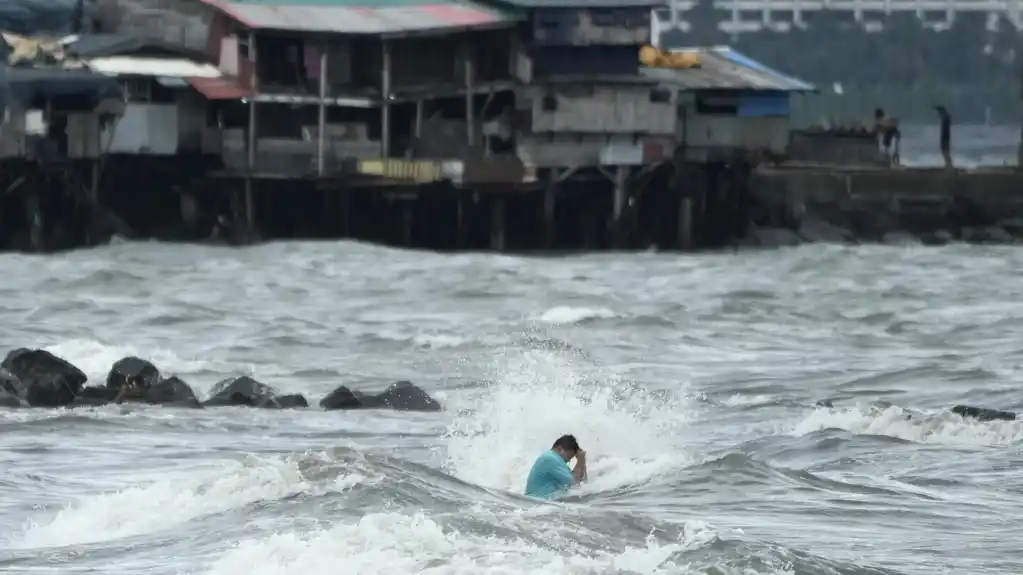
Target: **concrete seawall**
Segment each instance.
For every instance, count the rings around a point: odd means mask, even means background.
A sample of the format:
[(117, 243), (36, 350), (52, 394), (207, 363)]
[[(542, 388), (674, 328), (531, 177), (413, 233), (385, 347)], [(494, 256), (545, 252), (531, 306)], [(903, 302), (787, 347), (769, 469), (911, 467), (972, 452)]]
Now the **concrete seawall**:
[(870, 166), (848, 167), (797, 165), (780, 167), (762, 167), (754, 173), (750, 187), (753, 225), (749, 240), (753, 245), (787, 245), (812, 241), (902, 241), (917, 238), (927, 244), (939, 244), (957, 240), (973, 242), (1012, 243), (1023, 240), (1023, 171), (1009, 168), (986, 168), (973, 170), (917, 169), (889, 169)]

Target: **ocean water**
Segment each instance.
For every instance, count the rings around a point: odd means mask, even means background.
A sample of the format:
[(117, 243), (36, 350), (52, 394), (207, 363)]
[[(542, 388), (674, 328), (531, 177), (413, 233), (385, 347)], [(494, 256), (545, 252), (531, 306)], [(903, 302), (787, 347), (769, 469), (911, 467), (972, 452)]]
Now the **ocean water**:
[[(151, 359), (167, 374), (178, 374), (203, 395), (221, 378), (244, 373), (315, 402), (339, 384), (370, 391), (409, 378), (445, 404), (441, 413), (274, 411), (238, 407), (194, 410), (135, 405), (65, 410), (0, 410), (0, 572), (188, 575), (447, 574), (1013, 574), (1023, 572), (1020, 519), (1023, 514), (1023, 422), (976, 422), (946, 412), (956, 402), (1023, 411), (1023, 298), (1023, 251), (1015, 247), (826, 246), (700, 255), (640, 253), (541, 258), (483, 254), (440, 255), (341, 242), (272, 244), (241, 249), (131, 242), (51, 256), (0, 255), (0, 348), (41, 347), (72, 361), (100, 384), (114, 360), (133, 353)], [(590, 481), (557, 502), (539, 503), (520, 494), (530, 464), (559, 434), (573, 432), (591, 455)]]

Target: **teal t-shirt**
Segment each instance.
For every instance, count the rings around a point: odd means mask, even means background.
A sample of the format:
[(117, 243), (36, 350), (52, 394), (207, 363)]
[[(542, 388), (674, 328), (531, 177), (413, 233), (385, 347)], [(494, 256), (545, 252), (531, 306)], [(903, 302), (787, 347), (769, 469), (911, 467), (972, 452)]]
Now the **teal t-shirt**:
[(562, 457), (551, 449), (538, 457), (530, 470), (526, 484), (525, 495), (545, 499), (549, 499), (559, 493), (567, 490), (573, 483), (572, 471)]

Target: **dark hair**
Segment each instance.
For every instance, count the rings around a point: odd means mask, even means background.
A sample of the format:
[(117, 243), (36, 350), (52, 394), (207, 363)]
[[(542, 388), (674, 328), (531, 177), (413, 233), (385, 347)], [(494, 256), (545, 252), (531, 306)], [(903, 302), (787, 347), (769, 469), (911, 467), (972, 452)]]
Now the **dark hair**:
[(560, 436), (553, 444), (552, 449), (557, 448), (561, 448), (568, 451), (578, 452), (580, 448), (576, 438), (571, 434)]

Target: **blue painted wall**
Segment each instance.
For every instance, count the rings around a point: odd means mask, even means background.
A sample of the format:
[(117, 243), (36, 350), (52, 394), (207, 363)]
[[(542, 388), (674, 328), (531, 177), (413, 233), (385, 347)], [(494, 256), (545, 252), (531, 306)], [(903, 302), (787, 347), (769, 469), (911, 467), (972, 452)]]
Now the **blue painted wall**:
[(750, 92), (739, 96), (736, 116), (744, 117), (786, 117), (790, 115), (790, 94), (786, 92)]
[(638, 74), (639, 64), (637, 47), (631, 46), (547, 46), (532, 48), (534, 74), (539, 76), (554, 75), (613, 75)]

